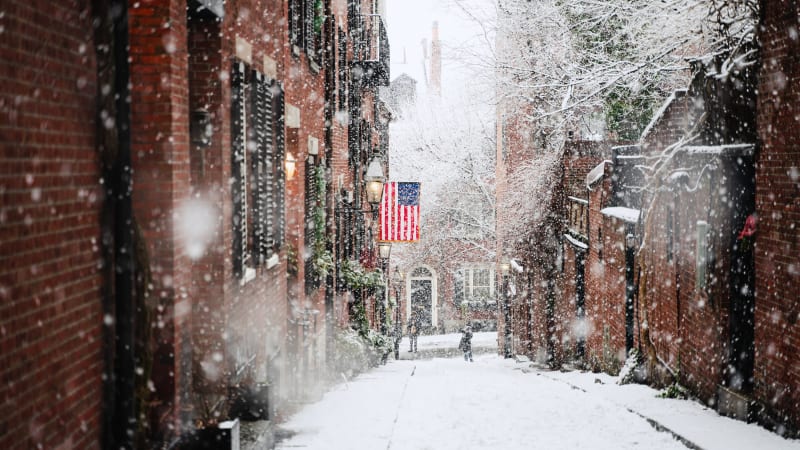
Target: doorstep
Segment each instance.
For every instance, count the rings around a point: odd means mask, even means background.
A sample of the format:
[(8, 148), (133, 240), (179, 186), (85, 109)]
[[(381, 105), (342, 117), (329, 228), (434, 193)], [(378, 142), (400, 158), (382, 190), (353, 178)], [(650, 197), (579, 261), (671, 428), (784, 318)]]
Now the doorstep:
[(717, 412), (722, 415), (746, 422), (751, 422), (751, 409), (752, 401), (747, 397), (722, 385), (717, 385)]
[(275, 446), (275, 429), (273, 423), (268, 420), (260, 420), (256, 421), (240, 421), (240, 450), (272, 450)]

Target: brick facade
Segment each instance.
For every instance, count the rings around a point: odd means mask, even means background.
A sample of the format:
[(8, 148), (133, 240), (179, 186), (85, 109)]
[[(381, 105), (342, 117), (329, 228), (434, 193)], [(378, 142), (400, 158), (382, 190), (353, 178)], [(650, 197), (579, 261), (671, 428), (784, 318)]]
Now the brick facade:
[[(796, 299), (788, 292), (797, 277), (798, 238), (793, 231), (798, 214), (796, 166), (799, 158), (793, 142), (798, 95), (796, 70), (798, 11), (795, 1), (765, 0), (762, 5), (760, 82), (757, 90), (741, 91), (733, 80), (702, 76), (703, 66), (687, 90), (676, 91), (664, 104), (644, 132), (636, 149), (619, 150), (586, 189), (582, 179), (598, 160), (582, 163), (564, 152), (562, 181), (563, 201), (542, 209), (547, 212), (560, 211), (569, 238), (562, 239), (560, 278), (553, 302), (549, 302), (547, 261), (551, 258), (545, 231), (533, 230), (534, 239), (516, 250), (529, 253), (525, 278), (527, 298), (514, 304), (513, 350), (557, 366), (573, 361), (615, 374), (631, 347), (644, 352), (651, 384), (662, 385), (677, 381), (702, 400), (727, 412), (730, 390), (750, 401), (749, 417), (785, 431), (798, 428), (798, 376), (791, 354), (798, 336)], [(531, 131), (503, 115), (503, 105), (498, 106), (498, 199), (504, 194), (508, 158), (536, 146), (527, 140)], [(741, 233), (753, 211), (759, 217), (755, 239)], [(643, 209), (639, 220), (623, 220), (610, 207), (624, 207), (633, 212)], [(586, 328), (578, 328), (580, 288), (585, 287)], [(756, 83), (751, 69), (744, 69), (731, 75), (744, 85)], [(575, 209), (588, 216), (585, 231), (575, 232)], [(633, 159), (651, 167), (643, 180)], [(633, 327), (626, 305), (633, 300)], [(585, 348), (580, 346), (581, 331), (587, 330)], [(578, 262), (585, 258), (582, 284)]]
[[(356, 56), (350, 43), (337, 38), (332, 44), (348, 46), (343, 60), (324, 66), (319, 58), (338, 56), (338, 47), (309, 61), (310, 44), (296, 48), (289, 44), (289, 2), (227, 1), (216, 12), (177, 0), (150, 0), (128, 4), (128, 46), (120, 44), (130, 67), (117, 66), (117, 72), (130, 77), (130, 163), (122, 169), (131, 174), (132, 188), (117, 193), (105, 171), (123, 151), (124, 123), (101, 103), (115, 97), (108, 42), (102, 25), (93, 33), (92, 23), (107, 17), (82, 0), (58, 6), (11, 1), (0, 18), (2, 29), (0, 76), (5, 80), (0, 99), (0, 141), (4, 149), (0, 158), (0, 244), (4, 263), (0, 272), (2, 367), (0, 446), (4, 448), (98, 448), (130, 439), (112, 402), (128, 395), (116, 408), (138, 412), (135, 445), (175, 444), (193, 428), (226, 419), (236, 390), (260, 381), (271, 382), (270, 412), (286, 415), (288, 403), (317, 396), (333, 351), (328, 347), (337, 326), (348, 326), (345, 290), (332, 300), (324, 283), (308, 289), (306, 282), (308, 244), (306, 175), (318, 164), (328, 165), (328, 213), (332, 216), (341, 189), (359, 193), (361, 163), (387, 139), (379, 124), (376, 87), (360, 91), (369, 146), (353, 166), (347, 121), (325, 107), (351, 79), (337, 74), (349, 71)], [(243, 125), (233, 116), (235, 72), (244, 67), (246, 96), (261, 78), (277, 81), (287, 115), (273, 119), (286, 147), (298, 163), (296, 176), (282, 183), (286, 227), (271, 257), (263, 262), (254, 256), (237, 269), (237, 238), (252, 247), (255, 235), (236, 236), (242, 222), (236, 201), (237, 128), (261, 126), (254, 122)], [(126, 250), (107, 226), (107, 210), (130, 194), (132, 216), (122, 228), (133, 242)], [(102, 380), (126, 368), (112, 356), (119, 336), (127, 328), (135, 339), (120, 358), (130, 357), (130, 386)], [(312, 13), (334, 16), (346, 37), (350, 1), (335, 0)], [(116, 317), (113, 302), (129, 293), (133, 311), (128, 317)], [(198, 251), (193, 221), (203, 221), (208, 231)], [(248, 197), (247, 225), (253, 234), (256, 212)], [(130, 255), (117, 260), (102, 253), (121, 248)], [(307, 174), (305, 163), (312, 149), (319, 151)], [(256, 184), (242, 184), (255, 203)], [(130, 273), (131, 285), (119, 284), (119, 273)], [(336, 235), (335, 222), (329, 219), (327, 235)], [(362, 14), (372, 14), (372, 2), (364, 2)], [(290, 248), (299, 256), (290, 268)], [(279, 160), (277, 172), (284, 177), (284, 160)], [(336, 35), (318, 29), (316, 37)]]
[(756, 210), (758, 218), (755, 258), (756, 275), (755, 340), (755, 396), (763, 403), (769, 416), (777, 423), (789, 423), (800, 429), (800, 366), (796, 356), (800, 338), (800, 304), (795, 290), (800, 280), (800, 238), (796, 228), (800, 217), (798, 170), (800, 159), (797, 110), (800, 106), (800, 72), (797, 62), (800, 49), (796, 35), (791, 34), (800, 26), (800, 11), (796, 2), (781, 0), (765, 0), (761, 2), (763, 19), (760, 29), (762, 52), (758, 106), (758, 126), (761, 143), (756, 166)]
[(95, 99), (98, 88), (90, 2), (78, 1), (61, 3), (13, 1), (3, 3), (0, 46), (0, 149), (0, 331), (0, 447), (7, 449), (54, 448), (65, 444), (71, 448), (100, 448), (102, 397), (103, 345), (102, 272), (98, 269), (101, 259), (101, 210), (103, 203), (100, 162), (95, 147)]

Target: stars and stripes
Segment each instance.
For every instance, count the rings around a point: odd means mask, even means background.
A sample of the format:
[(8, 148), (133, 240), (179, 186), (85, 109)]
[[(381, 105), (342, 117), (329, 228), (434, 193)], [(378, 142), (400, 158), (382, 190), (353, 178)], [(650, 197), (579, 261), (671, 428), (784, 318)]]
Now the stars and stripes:
[(380, 217), (380, 231), (378, 240), (396, 242), (413, 242), (419, 240), (420, 214), (420, 183), (412, 182), (385, 182), (379, 211)]

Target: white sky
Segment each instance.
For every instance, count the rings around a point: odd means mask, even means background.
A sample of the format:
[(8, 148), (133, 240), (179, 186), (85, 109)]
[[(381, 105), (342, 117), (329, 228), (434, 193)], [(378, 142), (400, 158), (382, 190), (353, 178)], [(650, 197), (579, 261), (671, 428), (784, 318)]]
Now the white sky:
[[(432, 25), (434, 21), (439, 21), (439, 34), (443, 49), (442, 86), (444, 96), (459, 91), (464, 82), (470, 78), (470, 74), (463, 65), (453, 60), (453, 47), (469, 46), (473, 48), (486, 46), (480, 24), (468, 18), (455, 3), (456, 0), (387, 0), (387, 27), (391, 50), (391, 79), (395, 78), (405, 72), (417, 81), (417, 93), (423, 96), (427, 90), (423, 65), (423, 39), (427, 40), (429, 57)], [(472, 4), (477, 4), (482, 11), (476, 10), (476, 16), (483, 17), (493, 9), (494, 0), (465, 0)]]

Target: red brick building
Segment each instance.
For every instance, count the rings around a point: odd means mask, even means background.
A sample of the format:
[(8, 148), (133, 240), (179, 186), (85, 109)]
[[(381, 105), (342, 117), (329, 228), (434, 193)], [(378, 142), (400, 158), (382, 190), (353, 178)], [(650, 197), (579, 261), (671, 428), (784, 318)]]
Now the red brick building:
[(50, 448), (67, 443), (70, 448), (100, 448), (104, 389), (101, 379), (104, 369), (104, 277), (114, 276), (101, 265), (103, 255), (104, 187), (97, 182), (104, 176), (95, 148), (97, 125), (98, 62), (93, 48), (92, 15), (88, 2), (63, 3), (12, 1), (3, 6), (0, 70), (0, 243), (0, 333), (0, 447), (11, 449)]
[(346, 292), (336, 286), (335, 266), (327, 277), (314, 267), (310, 256), (320, 234), (334, 261), (344, 260), (343, 249), (370, 248), (370, 233), (344, 236), (344, 223), (322, 218), (324, 233), (315, 232), (318, 208), (337, 218), (336, 201), (344, 197), (362, 198), (363, 166), (376, 155), (385, 161), (388, 137), (376, 88), (388, 79), (388, 47), (378, 3), (340, 0), (319, 2), (189, 1), (152, 0), (109, 5), (81, 1), (58, 5), (11, 1), (2, 16), (1, 101), (0, 208), (2, 365), (0, 448), (58, 447), (71, 448), (172, 445), (194, 429), (232, 417), (240, 393), (268, 382), (271, 398), (263, 417), (284, 414), (289, 404), (316, 395), (324, 378), (337, 325), (347, 326)]
[[(791, 31), (798, 26), (798, 6), (781, 1), (763, 1), (760, 40), (762, 52), (758, 72), (742, 67), (726, 78), (705, 75), (712, 67), (696, 63), (696, 76), (687, 90), (676, 91), (656, 114), (635, 147), (614, 147), (582, 164), (564, 152), (564, 204), (550, 203), (543, 211), (561, 211), (564, 227), (558, 275), (547, 274), (544, 264), (524, 264), (528, 300), (512, 302), (512, 350), (555, 365), (574, 363), (615, 374), (631, 349), (637, 349), (645, 356), (648, 381), (658, 386), (678, 382), (697, 397), (731, 416), (760, 421), (782, 432), (797, 430), (798, 380), (791, 356), (796, 334), (797, 299), (788, 293), (798, 273), (798, 241), (793, 219), (797, 214), (797, 153), (792, 145), (798, 96), (798, 75), (792, 64), (796, 58), (798, 41)], [(532, 261), (547, 261), (551, 258), (544, 229), (528, 250)], [(516, 144), (514, 131), (501, 130), (497, 140)], [(557, 288), (549, 292), (550, 279), (557, 279)], [(498, 153), (498, 162), (507, 155)]]
[(754, 397), (759, 400), (766, 416), (776, 424), (791, 423), (795, 429), (800, 428), (800, 369), (796, 351), (800, 336), (800, 301), (795, 290), (800, 280), (800, 236), (796, 228), (800, 214), (799, 175), (800, 159), (797, 112), (800, 107), (800, 72), (796, 63), (800, 52), (800, 44), (794, 32), (800, 24), (800, 11), (796, 2), (777, 0), (763, 0), (760, 39), (762, 52), (757, 110), (758, 132), (761, 145), (757, 153), (755, 178), (756, 182), (755, 208), (758, 219), (755, 249), (755, 338)]

